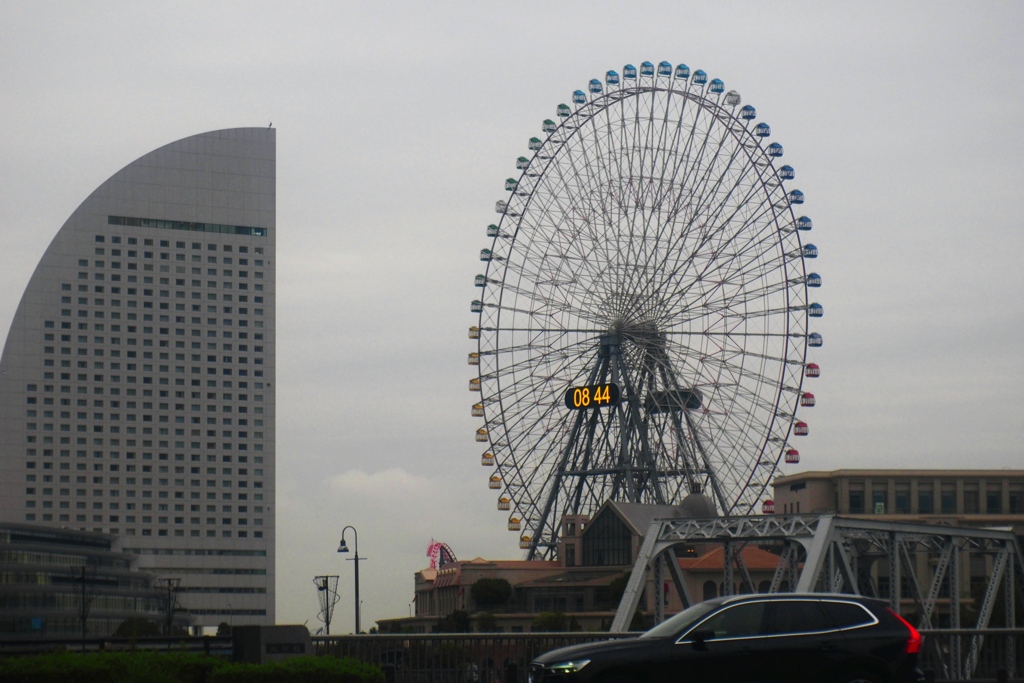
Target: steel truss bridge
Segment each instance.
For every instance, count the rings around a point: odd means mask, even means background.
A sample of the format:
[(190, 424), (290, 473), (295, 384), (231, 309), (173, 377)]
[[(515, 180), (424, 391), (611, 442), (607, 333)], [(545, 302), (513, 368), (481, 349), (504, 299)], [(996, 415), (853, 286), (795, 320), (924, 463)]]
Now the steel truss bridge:
[[(1005, 630), (1016, 629), (1015, 604), (1024, 605), (1024, 560), (1016, 537), (1010, 530), (974, 528), (869, 520), (828, 515), (778, 515), (679, 520), (654, 520), (646, 533), (610, 631), (626, 631), (645, 587), (652, 587), (656, 622), (664, 621), (664, 594), (666, 579), (671, 579), (686, 606), (695, 604), (677, 560), (676, 548), (684, 545), (718, 543), (724, 547), (723, 583), (725, 594), (734, 593), (737, 578), (752, 589), (756, 586), (741, 556), (745, 545), (781, 547), (781, 555), (768, 592), (775, 593), (795, 587), (795, 592), (848, 593), (887, 600), (894, 611), (915, 611), (920, 630), (933, 631), (941, 610), (951, 632), (968, 628), (972, 633), (961, 638), (925, 638), (926, 658), (940, 666), (939, 676), (946, 679), (969, 679), (974, 675), (994, 611), (1001, 616)], [(1009, 637), (999, 656), (1012, 678), (1017, 668), (1014, 640)], [(975, 624), (961, 624), (961, 604), (969, 604), (977, 613)], [(970, 572), (971, 566), (979, 567), (982, 557), (984, 572)], [(963, 590), (973, 584), (975, 590), (966, 599)]]

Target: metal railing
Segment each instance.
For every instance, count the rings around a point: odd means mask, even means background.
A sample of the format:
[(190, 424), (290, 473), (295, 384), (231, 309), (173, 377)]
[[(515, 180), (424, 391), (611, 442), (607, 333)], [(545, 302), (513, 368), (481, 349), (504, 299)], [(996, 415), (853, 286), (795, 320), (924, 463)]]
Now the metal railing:
[[(526, 683), (527, 668), (532, 660), (543, 653), (559, 647), (602, 640), (635, 637), (637, 633), (579, 632), (575, 633), (471, 634), (387, 634), (313, 637), (314, 650), (318, 655), (350, 656), (381, 667), (385, 673), (387, 683)], [(1018, 657), (1024, 650), (1024, 629), (923, 630), (924, 642), (919, 658), (919, 667), (934, 673), (934, 680), (976, 681), (981, 680), (1015, 680), (1024, 675)]]
[(339, 636), (320, 636), (312, 638), (316, 654), (353, 657), (381, 667), (388, 683), (525, 683), (528, 666), (533, 659), (547, 651), (574, 644), (627, 637), (636, 637), (636, 633), (620, 633), (587, 632), (581, 633), (443, 634), (387, 634)]
[[(315, 655), (348, 656), (381, 667), (388, 683), (526, 683), (527, 669), (531, 661), (544, 652), (573, 644), (637, 636), (637, 633), (575, 632), (571, 633), (433, 634), (380, 634), (312, 637)], [(1021, 656), (1024, 651), (1024, 629), (944, 629), (922, 630), (924, 641), (919, 660), (920, 668), (934, 672), (935, 680), (969, 681), (988, 680), (1019, 680), (1024, 678)], [(71, 652), (146, 650), (201, 653), (230, 658), (233, 650), (231, 637), (122, 638), (0, 641), (0, 657), (25, 655), (64, 650)]]
[(233, 643), (231, 636), (188, 637), (155, 637), (123, 638), (116, 637), (80, 639), (25, 639), (0, 641), (0, 657), (39, 654), (57, 651), (84, 652), (146, 650), (146, 651), (189, 652), (231, 658)]
[(993, 628), (989, 629), (947, 629), (921, 630), (924, 640), (919, 659), (921, 668), (934, 670), (936, 680), (976, 680), (981, 679), (1004, 680), (1003, 671), (1009, 680), (1018, 679), (1024, 673), (1021, 669), (1018, 653), (1024, 652), (1024, 629)]

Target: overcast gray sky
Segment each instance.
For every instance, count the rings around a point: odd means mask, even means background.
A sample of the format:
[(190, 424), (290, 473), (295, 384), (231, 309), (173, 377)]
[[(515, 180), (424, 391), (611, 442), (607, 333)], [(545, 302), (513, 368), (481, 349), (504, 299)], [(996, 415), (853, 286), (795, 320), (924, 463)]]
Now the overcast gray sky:
[(521, 553), (480, 467), (466, 360), (477, 259), (506, 177), (558, 103), (605, 71), (645, 60), (687, 63), (725, 81), (770, 124), (805, 193), (820, 257), (823, 348), (812, 353), (823, 374), (811, 387), (819, 406), (802, 413), (812, 432), (801, 444), (802, 468), (879, 467), (1024, 467), (1024, 281), (1021, 203), (1024, 185), (1024, 4), (1017, 2), (363, 2), (0, 2), (0, 288), (1, 340), (32, 271), (52, 237), (79, 203), (114, 172), (157, 146), (211, 129), (272, 124), (278, 129), (278, 481), (278, 621), (318, 627), (314, 574), (340, 574), (342, 593), (333, 631), (352, 629), (352, 566), (335, 553), (344, 524), (359, 529), (364, 627), (379, 618), (405, 615), (431, 537), (449, 543), (459, 557), (518, 558)]

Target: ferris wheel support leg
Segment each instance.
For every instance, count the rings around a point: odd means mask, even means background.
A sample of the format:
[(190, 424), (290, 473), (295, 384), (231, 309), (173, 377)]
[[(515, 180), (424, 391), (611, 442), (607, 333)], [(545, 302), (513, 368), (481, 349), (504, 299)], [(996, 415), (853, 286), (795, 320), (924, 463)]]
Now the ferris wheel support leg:
[(608, 355), (609, 359), (614, 358), (614, 362), (609, 361), (611, 372), (611, 380), (614, 384), (621, 381), (625, 384), (624, 398), (615, 408), (620, 427), (619, 440), (618, 466), (622, 468), (622, 472), (617, 475), (617, 480), (613, 489), (617, 491), (624, 487), (627, 493), (627, 500), (631, 502), (638, 502), (632, 467), (632, 462), (629, 456), (629, 440), (631, 432), (631, 421), (627, 419), (628, 407), (635, 404), (637, 395), (629, 380), (628, 374), (620, 373), (621, 355), (619, 343), (617, 336), (610, 335), (602, 339), (602, 352)]
[[(700, 443), (696, 431), (690, 423), (686, 409), (682, 407), (678, 410), (673, 410), (671, 414), (671, 424), (676, 433), (676, 442), (681, 451), (688, 470), (686, 475), (688, 491), (692, 493), (703, 493), (698, 478), (698, 474), (701, 469), (695, 448), (689, 445), (691, 441), (695, 444)], [(670, 371), (671, 365), (666, 357), (659, 369), (663, 385), (677, 391), (682, 390), (674, 373)], [(684, 428), (680, 413), (686, 415), (686, 427)], [(689, 439), (684, 437), (688, 435)]]
[[(613, 370), (613, 378), (618, 375), (625, 386), (626, 409), (620, 404), (621, 445), (620, 464), (627, 469), (626, 476), (630, 502), (642, 502), (637, 490), (633, 468), (634, 464), (628, 455), (629, 436), (634, 428), (640, 443), (640, 457), (648, 474), (647, 488), (653, 495), (656, 503), (663, 504), (667, 502), (663, 485), (657, 471), (656, 461), (651, 452), (647, 434), (647, 425), (639, 413), (640, 393), (630, 380), (628, 373), (619, 373)], [(616, 345), (614, 352), (616, 360), (622, 361)], [(627, 420), (621, 411), (629, 412)]]
[[(602, 413), (598, 411), (593, 411), (587, 423), (586, 435), (584, 441), (582, 463), (574, 463), (574, 468), (578, 471), (587, 471), (591, 463), (591, 458), (595, 451), (594, 444), (594, 439)], [(581, 509), (583, 496), (586, 485), (586, 480), (577, 474), (577, 483), (571, 499), (573, 503), (565, 509), (567, 513), (577, 514)]]
[[(527, 557), (528, 561), (536, 559), (539, 545), (552, 514), (555, 501), (559, 498), (568, 462), (585, 422), (586, 411), (578, 411), (571, 432), (558, 462), (551, 475), (551, 484), (541, 514), (533, 527), (534, 534)], [(607, 372), (608, 359), (603, 355), (591, 371), (588, 381), (592, 385), (598, 377), (603, 377)], [(580, 481), (576, 498), (579, 499), (584, 482)], [(555, 529), (550, 538), (557, 538), (557, 519), (554, 523)], [(572, 512), (578, 512), (577, 506)], [(562, 514), (567, 513), (563, 509)]]
[(689, 429), (683, 427), (682, 421), (677, 412), (673, 414), (672, 425), (676, 433), (676, 441), (683, 454), (683, 458), (687, 466), (687, 488), (690, 493), (704, 493), (698, 479), (698, 473), (700, 470), (699, 463), (693, 448), (689, 447), (688, 440), (684, 435), (689, 434), (696, 443), (696, 434), (691, 434)]

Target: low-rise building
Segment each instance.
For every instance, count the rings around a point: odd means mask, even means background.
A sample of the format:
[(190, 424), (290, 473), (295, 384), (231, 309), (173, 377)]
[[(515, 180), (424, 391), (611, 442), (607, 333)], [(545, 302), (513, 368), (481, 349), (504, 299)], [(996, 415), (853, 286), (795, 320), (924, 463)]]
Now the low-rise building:
[(115, 537), (107, 534), (16, 523), (0, 523), (0, 638), (11, 639), (102, 637), (112, 635), (121, 623), (128, 619), (141, 618), (157, 624), (166, 624), (169, 600), (174, 627), (180, 629), (191, 625), (186, 613), (174, 610), (174, 593), (155, 586), (153, 575), (134, 570), (135, 557), (118, 551)]
[[(976, 528), (1011, 528), (1019, 538), (1024, 536), (1024, 470), (938, 469), (842, 469), (831, 471), (810, 471), (777, 478), (774, 482), (774, 515), (828, 514), (891, 522), (913, 522)], [(993, 555), (963, 552), (960, 556), (957, 575), (961, 623), (968, 623), (975, 618), (990, 576), (996, 567)], [(917, 552), (913, 558), (914, 578), (919, 589), (927, 593), (936, 579), (936, 567), (941, 563), (934, 553)], [(862, 570), (868, 573), (883, 595), (888, 595), (892, 579), (889, 558), (878, 555), (861, 558)], [(932, 623), (945, 627), (953, 623), (950, 608), (950, 587), (944, 584), (939, 587)], [(901, 576), (901, 596), (906, 609), (914, 611), (913, 589), (906, 576)], [(940, 571), (938, 578), (943, 581), (945, 575)]]
[(842, 469), (831, 471), (810, 471), (777, 478), (774, 483), (774, 514), (835, 514), (914, 521), (939, 521), (966, 526), (1013, 526), (1019, 533), (1024, 533), (1024, 470), (985, 470)]
[[(591, 517), (570, 514), (562, 518), (558, 560), (546, 561), (476, 559), (463, 561), (453, 559), (439, 567), (420, 570), (415, 574), (415, 616), (378, 621), (381, 631), (408, 630), (427, 633), (444, 627), (442, 620), (458, 611), (468, 615), (468, 627), (475, 631), (528, 632), (532, 630), (550, 630), (550, 623), (537, 620), (542, 614), (558, 614), (569, 630), (608, 630), (643, 539), (653, 519), (690, 518), (717, 516), (712, 502), (702, 495), (689, 497), (679, 506), (608, 502)], [(677, 553), (690, 596), (697, 600), (725, 593), (722, 582), (724, 555), (720, 547), (679, 546)], [(778, 556), (754, 547), (743, 548), (741, 556), (755, 586), (739, 581), (729, 592), (752, 592), (768, 585), (778, 563)], [(480, 604), (474, 597), (473, 585), (482, 579), (504, 579), (512, 589), (509, 599), (500, 605)], [(649, 578), (637, 624), (652, 622), (655, 609), (653, 584)], [(670, 581), (665, 590), (665, 611), (671, 614), (682, 609), (683, 601)]]

